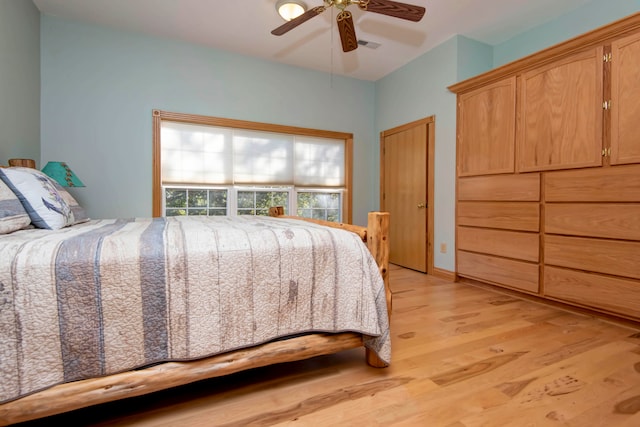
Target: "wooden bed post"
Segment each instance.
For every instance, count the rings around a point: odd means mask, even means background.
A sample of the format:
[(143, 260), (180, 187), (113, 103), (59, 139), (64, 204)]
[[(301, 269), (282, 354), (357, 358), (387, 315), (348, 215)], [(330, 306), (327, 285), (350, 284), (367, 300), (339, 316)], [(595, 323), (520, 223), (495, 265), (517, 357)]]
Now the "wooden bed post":
[[(367, 234), (366, 245), (373, 256), (378, 266), (379, 270), (384, 282), (385, 294), (388, 314), (390, 319), (392, 308), (392, 295), (389, 280), (389, 230), (390, 214), (387, 212), (369, 212), (368, 217)], [(373, 367), (383, 368), (388, 365), (379, 358), (375, 352), (367, 348), (366, 351), (366, 360), (369, 365)]]
[(390, 214), (387, 212), (369, 212), (368, 216), (367, 237), (366, 243), (369, 250), (375, 259), (382, 277), (384, 281), (387, 305), (388, 313), (390, 317), (392, 310), (392, 297), (389, 280), (389, 230)]

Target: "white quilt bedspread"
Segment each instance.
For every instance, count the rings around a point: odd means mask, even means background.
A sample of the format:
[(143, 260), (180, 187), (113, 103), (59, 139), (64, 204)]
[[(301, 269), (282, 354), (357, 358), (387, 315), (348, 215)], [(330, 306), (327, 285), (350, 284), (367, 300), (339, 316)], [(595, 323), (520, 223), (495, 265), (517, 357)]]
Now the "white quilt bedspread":
[(383, 282), (374, 259), (356, 234), (295, 220), (264, 217), (173, 217), (96, 220), (55, 231), (31, 229), (0, 236), (0, 402), (11, 400), (60, 383), (116, 373), (164, 361), (196, 359), (301, 333), (350, 331), (362, 333), (366, 345), (385, 361), (390, 361), (389, 327)]

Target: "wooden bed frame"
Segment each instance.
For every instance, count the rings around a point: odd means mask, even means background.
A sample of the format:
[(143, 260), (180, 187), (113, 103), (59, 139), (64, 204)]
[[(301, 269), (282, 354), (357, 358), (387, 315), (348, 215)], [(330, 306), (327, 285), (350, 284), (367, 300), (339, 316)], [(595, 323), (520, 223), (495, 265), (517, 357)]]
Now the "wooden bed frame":
[[(0, 426), (37, 419), (90, 406), (149, 393), (205, 379), (223, 376), (249, 369), (279, 363), (301, 360), (363, 346), (362, 335), (355, 333), (343, 333), (333, 334), (324, 333), (300, 336), (221, 354), (208, 358), (185, 362), (167, 362), (150, 367), (97, 378), (65, 383), (0, 405)], [(369, 212), (367, 227), (308, 219), (300, 217), (284, 216), (282, 207), (274, 207), (268, 212), (271, 216), (306, 220), (328, 226), (345, 229), (357, 233), (366, 244), (377, 263), (384, 282), (389, 316), (391, 312), (391, 296), (388, 271), (389, 249), (388, 231), (389, 227), (389, 214), (385, 212)], [(373, 351), (366, 349), (366, 360), (369, 365), (379, 368), (387, 366)]]

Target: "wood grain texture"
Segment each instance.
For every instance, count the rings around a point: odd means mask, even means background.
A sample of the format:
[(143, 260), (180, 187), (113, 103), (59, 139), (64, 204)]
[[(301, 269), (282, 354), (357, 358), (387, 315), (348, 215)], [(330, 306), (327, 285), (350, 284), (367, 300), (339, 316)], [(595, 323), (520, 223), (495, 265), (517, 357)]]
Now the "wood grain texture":
[(352, 15), (349, 11), (342, 11), (337, 15), (336, 20), (342, 46), (343, 52), (349, 52), (358, 48), (358, 43), (354, 25)]
[(514, 159), (515, 146), (516, 80), (513, 76), (505, 80), (460, 96), (458, 100), (458, 140), (457, 144), (458, 176), (467, 176), (487, 174), (510, 173), (515, 172)]
[(539, 262), (539, 235), (536, 233), (530, 233), (468, 227), (458, 227), (457, 240), (457, 248), (463, 250), (488, 254), (534, 262)]
[(640, 204), (593, 204), (578, 203), (554, 204), (550, 203), (545, 205), (545, 214), (544, 227), (546, 233), (628, 240), (640, 240)]
[(538, 203), (526, 202), (468, 202), (462, 201), (457, 203), (457, 209), (458, 225), (493, 228), (524, 231), (539, 231), (540, 227), (540, 209)]
[(629, 280), (625, 279), (548, 266), (544, 266), (545, 295), (589, 307), (607, 311), (611, 313), (624, 315), (632, 319), (640, 319), (640, 281)]
[(550, 202), (640, 202), (640, 165), (629, 165), (604, 168), (591, 168), (580, 170), (557, 171), (545, 173), (544, 184), (545, 201)]
[(640, 33), (614, 41), (611, 46), (612, 53), (611, 72), (611, 99), (612, 103), (611, 112), (611, 164), (617, 164), (640, 163), (640, 141), (638, 137), (640, 110), (640, 67)]
[(289, 340), (278, 341), (253, 348), (242, 350), (191, 362), (170, 362), (147, 368), (95, 379), (71, 382), (48, 389), (5, 404), (0, 405), (0, 425), (25, 421), (124, 398), (134, 397), (196, 381), (230, 374), (251, 368), (289, 361), (303, 359), (333, 352), (338, 348), (345, 350), (357, 347), (362, 345), (362, 338), (356, 334), (345, 334), (333, 335), (309, 335)]
[(531, 173), (529, 174), (512, 174), (471, 177), (460, 178), (458, 181), (458, 200), (465, 201), (540, 201), (540, 173)]
[(423, 272), (427, 272), (428, 244), (427, 228), (429, 221), (428, 215), (433, 212), (433, 207), (425, 207), (428, 196), (428, 175), (425, 167), (428, 161), (428, 150), (431, 124), (427, 122), (418, 122), (412, 127), (392, 132), (385, 132), (382, 142), (384, 168), (383, 209), (391, 214), (394, 219), (390, 229), (391, 262)]
[(390, 214), (385, 212), (370, 212), (368, 215), (368, 224), (367, 228), (368, 234), (366, 244), (369, 251), (375, 260), (377, 264), (380, 274), (385, 284), (385, 293), (387, 302), (388, 312), (390, 315), (392, 311), (392, 295), (390, 286), (389, 265), (390, 247), (389, 242)]
[(325, 11), (325, 7), (319, 6), (308, 10), (301, 15), (283, 24), (270, 32), (272, 35), (280, 36), (290, 31), (305, 22), (315, 17)]
[(597, 47), (543, 66), (522, 74), (519, 89), (519, 111), (520, 125), (516, 141), (518, 149), (518, 171), (522, 172), (600, 166), (602, 162), (602, 142), (603, 116), (602, 112), (603, 74), (602, 60), (603, 48)]
[(549, 235), (545, 235), (544, 239), (545, 251), (545, 264), (626, 277), (640, 279), (640, 242), (633, 242), (623, 241)]
[[(413, 171), (422, 175), (424, 174), (426, 183), (426, 246), (425, 250), (426, 256), (426, 274), (435, 274), (433, 259), (434, 243), (435, 179), (435, 116), (430, 116), (389, 129), (380, 132), (380, 211), (393, 212), (394, 220), (391, 224), (392, 230), (390, 234), (398, 234), (393, 228), (399, 223), (398, 214), (402, 216), (407, 214), (405, 210), (392, 209), (391, 205), (387, 199), (387, 195), (397, 192), (396, 188), (391, 186), (396, 184), (397, 171), (394, 167), (396, 162), (391, 160), (387, 150), (389, 141), (393, 144), (401, 141), (408, 142), (413, 138), (416, 128), (426, 127), (426, 141), (421, 142), (426, 145), (426, 159), (421, 168)], [(409, 183), (412, 189), (420, 191), (424, 186), (415, 180)], [(422, 160), (414, 155), (412, 163), (418, 163)], [(407, 146), (409, 150), (419, 148), (414, 144)], [(422, 245), (421, 240), (414, 240)]]
[(359, 3), (359, 7), (364, 10), (416, 22), (420, 21), (424, 15), (426, 11), (424, 7), (407, 3), (388, 0), (367, 0)]
[(503, 258), (493, 256), (462, 251), (457, 251), (458, 275), (465, 276), (492, 283), (507, 286), (520, 290), (533, 293), (537, 293), (539, 289), (538, 272), (539, 268), (537, 264), (530, 263)]
[[(474, 164), (487, 166), (495, 153), (479, 147), (464, 147), (489, 125), (481, 122), (476, 128), (462, 125), (459, 118), (475, 114), (474, 120), (486, 120), (478, 106), (468, 101), (513, 78), (517, 81), (516, 116), (515, 173), (495, 173), (489, 167), (477, 168), (484, 176), (464, 176), (464, 165), (458, 164), (456, 217), (457, 269), (459, 280), (515, 293), (519, 265), (508, 263), (520, 259), (535, 261), (530, 255), (535, 252), (534, 237), (538, 238), (540, 284), (539, 294), (524, 291), (530, 298), (543, 302), (565, 302), (577, 308), (637, 320), (640, 268), (640, 121), (640, 12), (616, 22), (450, 87), (458, 96), (458, 161), (470, 150), (485, 158), (473, 159)], [(591, 425), (589, 415), (579, 416), (574, 423), (564, 424), (570, 417), (565, 413), (552, 410), (542, 422), (569, 425)], [(541, 233), (524, 219), (533, 217), (525, 212), (528, 197), (539, 202)], [(537, 172), (541, 187), (536, 200), (531, 187), (517, 181)], [(531, 233), (531, 242), (525, 243), (503, 233), (517, 233), (522, 231)], [(509, 420), (498, 418), (487, 424), (477, 419), (469, 420), (470, 425), (500, 425)], [(583, 384), (568, 377), (565, 385), (571, 394)], [(528, 386), (530, 378), (524, 378), (512, 387)], [(623, 406), (633, 408), (636, 392), (629, 399)]]
[(483, 426), (522, 427), (524, 419), (529, 425), (578, 427), (597, 425), (616, 427), (638, 425), (640, 330), (528, 301), (466, 284), (460, 284), (392, 266), (390, 272), (394, 299), (392, 322), (393, 364), (389, 369), (374, 369), (362, 364), (362, 350), (358, 349), (287, 364), (273, 365), (131, 399), (89, 408), (27, 424), (23, 427), (59, 425), (124, 426), (320, 426)]
[(16, 167), (21, 167), (36, 168), (36, 164), (35, 160), (31, 159), (25, 159), (15, 158), (13, 159), (9, 159), (8, 162), (9, 166)]
[(464, 366), (440, 374), (430, 378), (433, 382), (441, 386), (444, 386), (467, 380), (473, 377), (484, 374), (516, 360), (527, 352), (517, 352), (515, 353), (498, 355)]

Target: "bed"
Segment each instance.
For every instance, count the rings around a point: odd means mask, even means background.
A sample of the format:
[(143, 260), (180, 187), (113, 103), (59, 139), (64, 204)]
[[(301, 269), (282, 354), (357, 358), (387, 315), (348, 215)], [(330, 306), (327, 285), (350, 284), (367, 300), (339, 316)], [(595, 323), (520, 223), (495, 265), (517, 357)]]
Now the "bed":
[[(365, 346), (367, 364), (380, 368), (390, 364), (389, 315), (392, 303), (388, 280), (388, 213), (370, 212), (365, 227), (284, 216), (281, 206), (270, 209), (270, 217), (201, 217), (84, 219), (71, 195), (56, 187), (69, 208), (71, 223), (55, 229), (27, 226), (0, 236), (0, 425), (17, 423), (267, 365), (293, 361)], [(0, 213), (3, 201), (0, 188)]]

